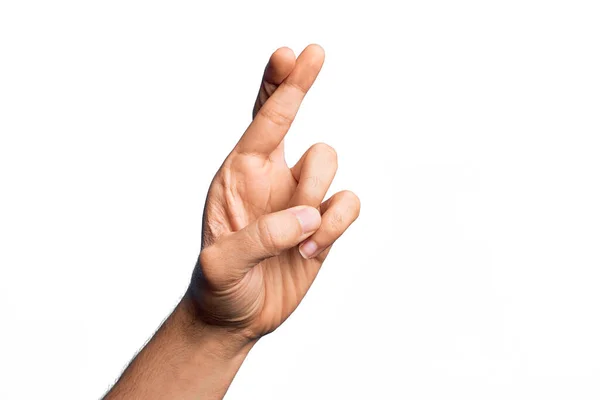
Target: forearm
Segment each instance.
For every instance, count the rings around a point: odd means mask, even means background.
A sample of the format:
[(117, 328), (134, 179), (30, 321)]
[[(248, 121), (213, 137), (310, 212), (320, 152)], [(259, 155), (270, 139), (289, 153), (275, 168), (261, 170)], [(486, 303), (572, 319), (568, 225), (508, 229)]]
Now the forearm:
[(127, 399), (129, 400), (142, 399), (146, 400), (171, 398), (184, 399), (222, 399), (239, 368), (254, 343), (224, 329), (204, 325), (195, 318), (192, 305), (185, 295), (181, 302), (160, 328), (155, 335), (130, 364), (112, 390), (105, 396), (105, 400)]

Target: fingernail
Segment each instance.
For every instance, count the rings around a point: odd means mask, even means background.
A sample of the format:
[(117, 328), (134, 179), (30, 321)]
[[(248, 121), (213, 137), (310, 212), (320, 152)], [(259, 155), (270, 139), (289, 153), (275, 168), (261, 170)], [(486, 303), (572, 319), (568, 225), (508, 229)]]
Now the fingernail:
[(316, 254), (318, 247), (316, 242), (312, 240), (308, 240), (302, 244), (299, 248), (299, 251), (302, 256), (306, 259), (313, 257)]
[(303, 233), (313, 232), (319, 228), (321, 221), (321, 217), (319, 212), (317, 209), (310, 207), (296, 207), (291, 209), (299, 221), (301, 225)]

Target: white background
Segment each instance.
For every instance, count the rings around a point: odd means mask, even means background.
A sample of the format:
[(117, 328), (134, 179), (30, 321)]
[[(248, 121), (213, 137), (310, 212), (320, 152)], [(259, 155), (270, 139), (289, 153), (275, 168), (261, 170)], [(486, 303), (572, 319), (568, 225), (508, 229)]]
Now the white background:
[(338, 243), (302, 305), (285, 325), (254, 347), (227, 394), (228, 399), (592, 399), (600, 398), (600, 140), (600, 11), (596, 1), (295, 1), (200, 2), (196, 1), (45, 1), (3, 0), (0, 9), (0, 399), (98, 399), (171, 310), (184, 291), (199, 250), (202, 206), (209, 182), (221, 162), (247, 126), (265, 62), (277, 47), (287, 45), (298, 54), (310, 42), (322, 44), (327, 54), (325, 66), (288, 137), (288, 161), (293, 162), (314, 142), (323, 141), (338, 149), (340, 168), (331, 192), (350, 188), (362, 198), (362, 216)]

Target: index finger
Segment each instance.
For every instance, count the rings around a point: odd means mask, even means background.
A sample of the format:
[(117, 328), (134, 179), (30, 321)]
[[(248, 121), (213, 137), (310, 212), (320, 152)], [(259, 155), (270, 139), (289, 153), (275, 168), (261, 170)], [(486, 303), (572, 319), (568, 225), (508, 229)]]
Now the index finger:
[(259, 154), (266, 157), (274, 151), (281, 142), (288, 131), (306, 94), (316, 79), (324, 62), (324, 51), (319, 45), (313, 44), (306, 47), (298, 57), (294, 68), (289, 75), (279, 86), (260, 109), (252, 122), (243, 135), (236, 147), (237, 152)]

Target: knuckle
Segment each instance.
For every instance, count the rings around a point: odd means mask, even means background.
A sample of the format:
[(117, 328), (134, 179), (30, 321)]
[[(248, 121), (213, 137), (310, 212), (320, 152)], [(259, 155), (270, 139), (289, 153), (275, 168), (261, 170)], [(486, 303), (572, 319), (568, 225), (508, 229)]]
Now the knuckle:
[(305, 184), (308, 188), (313, 189), (318, 188), (320, 184), (321, 180), (319, 177), (320, 176), (313, 175), (315, 176), (310, 176), (305, 178), (304, 181)]
[(213, 286), (218, 284), (220, 280), (221, 274), (221, 269), (218, 256), (218, 252), (215, 247), (216, 246), (210, 245), (212, 246), (205, 247), (200, 253), (198, 261), (199, 263), (199, 271), (203, 280), (210, 285)]
[(279, 86), (285, 86), (294, 90), (296, 90), (302, 94), (304, 96), (308, 92), (309, 88), (304, 85), (300, 82), (298, 82), (286, 80)]
[(282, 107), (277, 104), (273, 106), (269, 106), (265, 104), (265, 106), (261, 107), (258, 113), (264, 118), (272, 123), (277, 126), (285, 129), (289, 129), (294, 119), (294, 117), (288, 113), (285, 112)]
[(279, 240), (276, 234), (275, 235), (271, 226), (266, 218), (260, 218), (257, 222), (257, 227), (259, 240), (260, 244), (266, 251), (270, 253), (274, 253), (278, 247)]
[(200, 253), (199, 260), (200, 263), (203, 268), (210, 268), (210, 267), (215, 265), (216, 261), (216, 257), (215, 250), (214, 246), (208, 246), (203, 249)]
[(344, 225), (345, 219), (343, 215), (343, 214), (338, 211), (333, 211), (331, 217), (330, 216), (329, 227), (331, 232), (336, 232), (345, 230), (344, 229)]

